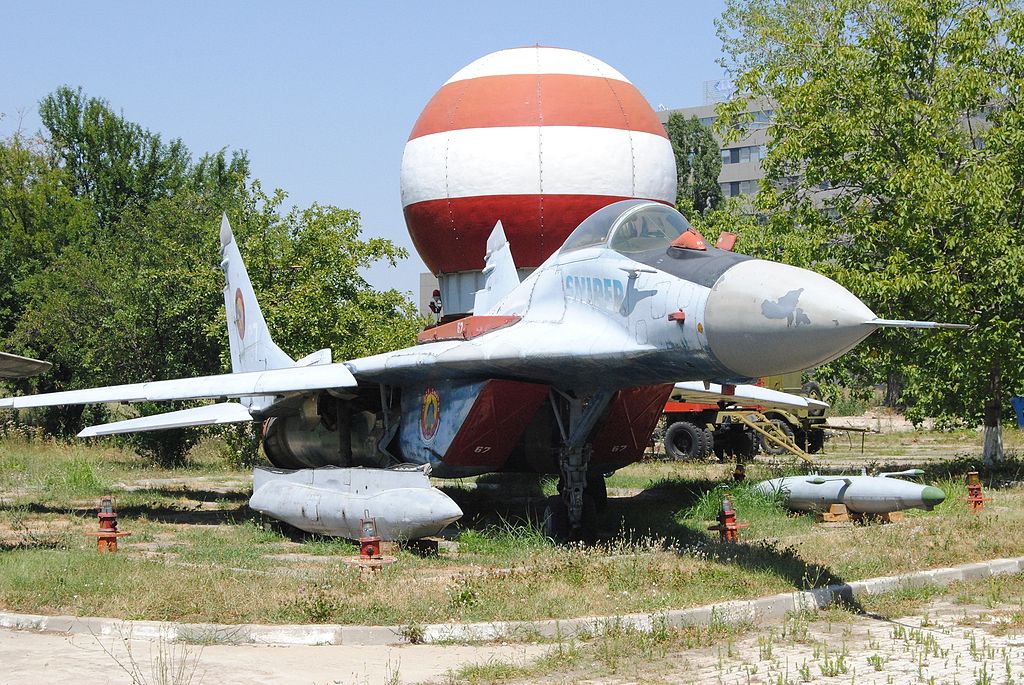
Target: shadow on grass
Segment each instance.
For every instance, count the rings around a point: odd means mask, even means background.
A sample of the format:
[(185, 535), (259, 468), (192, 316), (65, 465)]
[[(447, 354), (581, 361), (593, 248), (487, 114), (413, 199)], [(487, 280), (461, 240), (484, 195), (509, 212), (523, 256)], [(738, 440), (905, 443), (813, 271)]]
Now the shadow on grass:
[(663, 480), (631, 498), (618, 498), (610, 500), (608, 518), (621, 521), (621, 529), (664, 540), (667, 547), (685, 555), (697, 555), (757, 572), (769, 571), (799, 590), (820, 588), (845, 582), (842, 578), (826, 566), (803, 560), (794, 548), (764, 542), (752, 543), (721, 543), (718, 533), (696, 529), (679, 521), (678, 513), (694, 507), (707, 492), (721, 485), (721, 481), (699, 480)]
[(14, 542), (0, 542), (0, 553), (30, 550), (54, 550), (67, 548), (67, 542), (63, 537), (50, 539), (41, 539), (21, 540)]
[[(634, 496), (610, 498), (607, 512), (602, 516), (599, 543), (608, 543), (621, 538), (624, 533), (637, 540), (646, 538), (662, 541), (666, 548), (686, 556), (698, 556), (756, 572), (767, 572), (783, 579), (795, 589), (803, 590), (821, 588), (846, 582), (827, 566), (804, 561), (795, 549), (766, 543), (721, 543), (717, 533), (702, 531), (680, 522), (678, 514), (696, 505), (707, 492), (721, 485), (721, 481), (699, 480), (664, 480), (656, 483)], [(499, 489), (481, 488), (467, 490), (456, 487), (441, 488), (461, 506), (465, 514), (458, 524), (460, 529), (485, 531), (489, 528), (525, 523), (539, 526), (547, 500), (538, 481), (537, 487), (530, 492), (510, 494)], [(489, 481), (501, 484), (500, 477)]]
[(1018, 483), (1024, 480), (1024, 458), (1020, 455), (1012, 452), (1008, 452), (1002, 461), (992, 464), (983, 464), (981, 457), (967, 456), (959, 456), (951, 460), (943, 462), (926, 464), (921, 467), (925, 472), (923, 478), (927, 482), (956, 477), (965, 477), (967, 473), (974, 471), (978, 472), (984, 487), (999, 488)]
[(251, 495), (250, 488), (245, 491), (231, 491), (225, 492), (210, 490), (193, 489), (186, 487), (178, 488), (157, 488), (132, 491), (144, 494), (150, 494), (170, 498), (183, 498), (203, 502), (231, 501), (236, 502), (243, 501), (247, 502)]
[[(246, 520), (256, 518), (258, 514), (249, 509), (246, 503), (231, 508), (209, 509), (195, 509), (181, 508), (155, 503), (142, 503), (115, 507), (119, 517), (122, 521), (129, 519), (146, 517), (146, 519), (163, 523), (205, 525), (236, 524)], [(13, 506), (0, 504), (0, 513), (13, 508), (32, 514), (70, 515), (82, 518), (96, 518), (97, 507), (62, 506), (37, 503), (23, 503)]]

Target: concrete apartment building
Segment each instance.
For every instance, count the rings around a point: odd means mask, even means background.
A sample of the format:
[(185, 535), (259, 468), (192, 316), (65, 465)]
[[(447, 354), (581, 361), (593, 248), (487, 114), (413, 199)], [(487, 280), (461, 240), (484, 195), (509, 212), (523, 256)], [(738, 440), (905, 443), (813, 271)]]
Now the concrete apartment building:
[[(721, 148), (722, 160), (722, 169), (718, 179), (724, 197), (754, 196), (758, 192), (760, 179), (765, 176), (760, 162), (766, 158), (768, 138), (767, 129), (773, 113), (764, 99), (751, 100), (748, 110), (753, 114), (753, 121), (748, 125), (746, 136)], [(703, 125), (711, 127), (716, 118), (715, 109), (718, 101), (711, 101), (704, 105), (673, 109), (664, 109), (656, 113), (664, 125), (672, 113), (678, 113), (687, 118), (696, 117)], [(706, 93), (706, 99), (716, 99), (711, 97)], [(721, 140), (716, 136), (722, 146)]]

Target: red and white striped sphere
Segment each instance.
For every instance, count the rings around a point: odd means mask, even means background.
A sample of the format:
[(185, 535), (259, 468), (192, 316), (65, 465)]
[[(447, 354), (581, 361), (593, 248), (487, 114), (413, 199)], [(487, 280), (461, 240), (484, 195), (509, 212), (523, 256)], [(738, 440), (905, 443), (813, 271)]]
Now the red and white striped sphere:
[(586, 216), (611, 202), (638, 197), (673, 204), (676, 191), (675, 159), (665, 131), (647, 100), (624, 76), (604, 62), (577, 51), (537, 46), (503, 50), (480, 58), (453, 75), (431, 99), (417, 121), (405, 148), (401, 171), (401, 193), (406, 222), (417, 251), (435, 275), (483, 269), (486, 239), (497, 220), (501, 220), (518, 267), (538, 267)]

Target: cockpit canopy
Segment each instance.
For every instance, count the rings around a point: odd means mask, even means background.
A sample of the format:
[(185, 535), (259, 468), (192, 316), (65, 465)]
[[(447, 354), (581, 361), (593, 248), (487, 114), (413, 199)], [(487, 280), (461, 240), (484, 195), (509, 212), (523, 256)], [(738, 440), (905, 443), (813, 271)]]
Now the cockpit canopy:
[(702, 245), (703, 240), (678, 211), (666, 205), (639, 200), (632, 200), (615, 203), (597, 211), (581, 223), (568, 238), (561, 249), (562, 254), (589, 247), (604, 246), (626, 255), (650, 252), (656, 250), (663, 251), (674, 245), (680, 246), (677, 242), (685, 233), (692, 233)]
[(750, 257), (707, 245), (702, 237), (674, 207), (644, 200), (627, 200), (614, 203), (599, 210), (583, 221), (570, 235), (560, 250), (560, 255), (587, 248), (603, 248), (614, 251), (629, 259), (678, 277), (710, 288), (721, 274), (731, 266)]

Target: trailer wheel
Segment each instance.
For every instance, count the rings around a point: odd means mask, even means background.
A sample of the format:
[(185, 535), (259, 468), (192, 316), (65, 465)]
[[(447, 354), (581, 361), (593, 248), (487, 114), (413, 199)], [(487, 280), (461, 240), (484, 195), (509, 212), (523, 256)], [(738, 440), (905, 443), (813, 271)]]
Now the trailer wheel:
[(740, 463), (753, 459), (756, 455), (758, 444), (757, 437), (752, 431), (746, 430), (734, 430), (729, 438), (730, 444), (730, 450)]
[(669, 426), (665, 435), (665, 445), (666, 453), (675, 460), (702, 460), (707, 458), (711, 450), (708, 434), (706, 430), (686, 421), (679, 421)]
[(824, 447), (825, 435), (824, 431), (817, 429), (809, 429), (807, 432), (807, 452), (810, 454), (815, 454), (821, 451)]
[[(770, 455), (778, 455), (786, 453), (786, 449), (771, 442), (765, 436), (760, 436), (760, 445), (763, 452)], [(788, 423), (784, 420), (780, 418), (771, 418), (770, 421), (783, 433), (790, 439), (794, 439), (794, 432)]]
[[(823, 394), (818, 383), (813, 381), (803, 383), (801, 393), (806, 396), (819, 401), (823, 399)], [(817, 408), (808, 412), (810, 416), (824, 416), (825, 412), (825, 408)]]

